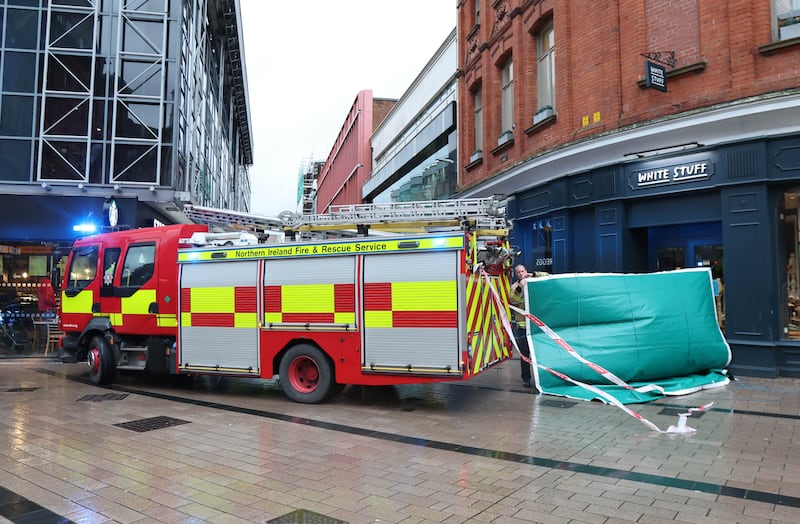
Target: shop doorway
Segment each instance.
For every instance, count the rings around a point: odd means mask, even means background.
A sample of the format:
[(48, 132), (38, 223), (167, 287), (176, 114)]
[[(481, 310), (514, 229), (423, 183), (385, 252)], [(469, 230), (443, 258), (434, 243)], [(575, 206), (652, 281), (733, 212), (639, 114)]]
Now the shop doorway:
[(652, 227), (648, 228), (648, 267), (650, 271), (665, 271), (685, 268), (702, 267), (710, 268), (713, 280), (717, 314), (721, 328), (724, 330), (724, 275), (722, 235), (722, 226), (720, 222), (703, 223)]

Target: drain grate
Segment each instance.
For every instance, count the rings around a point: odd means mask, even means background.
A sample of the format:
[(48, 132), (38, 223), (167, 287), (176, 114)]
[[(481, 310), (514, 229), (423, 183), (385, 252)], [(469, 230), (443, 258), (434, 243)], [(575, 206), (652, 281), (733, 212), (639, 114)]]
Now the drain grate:
[(15, 387), (4, 390), (7, 392), (29, 392), (34, 391), (40, 389), (37, 387)]
[(271, 520), (267, 520), (267, 524), (348, 524), (347, 521), (344, 521), (329, 517), (307, 510), (300, 509), (286, 514)]
[(164, 416), (159, 416), (139, 420), (116, 424), (113, 425), (115, 426), (138, 432), (146, 432), (189, 423), (191, 422)]
[(108, 400), (122, 400), (127, 398), (128, 394), (119, 394), (110, 393), (106, 394), (93, 394), (85, 395), (76, 401), (85, 401), (100, 402)]
[(546, 399), (538, 401), (538, 405), (548, 407), (565, 408), (570, 408), (578, 404), (575, 402), (565, 401), (559, 400)]
[[(681, 414), (687, 413), (690, 408), (663, 408), (658, 414), (660, 415), (677, 416)], [(706, 413), (702, 411), (692, 412), (691, 416), (690, 418), (694, 419), (701, 418)]]

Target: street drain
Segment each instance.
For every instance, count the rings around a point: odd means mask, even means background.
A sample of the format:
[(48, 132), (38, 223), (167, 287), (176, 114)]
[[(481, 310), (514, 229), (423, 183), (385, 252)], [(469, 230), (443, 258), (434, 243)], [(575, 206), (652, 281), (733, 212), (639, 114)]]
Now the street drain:
[(6, 392), (30, 392), (39, 389), (38, 387), (16, 387), (12, 388), (6, 389)]
[(106, 394), (91, 394), (85, 395), (76, 401), (86, 401), (99, 402), (109, 400), (122, 400), (127, 398), (128, 394), (119, 394), (110, 393)]
[(190, 422), (165, 416), (159, 416), (139, 420), (116, 424), (113, 425), (116, 426), (138, 432), (146, 432), (189, 423)]
[(538, 402), (538, 405), (543, 406), (549, 407), (564, 408), (570, 408), (576, 405), (578, 403), (574, 402), (557, 400), (547, 399), (543, 399)]
[[(677, 416), (688, 412), (690, 408), (663, 408), (658, 414), (660, 415)], [(695, 411), (697, 412), (692, 412), (691, 416), (694, 420), (701, 417), (706, 413), (702, 411)]]
[(267, 520), (267, 524), (348, 524), (347, 521), (344, 521), (329, 517), (307, 510), (300, 509), (286, 514), (271, 520)]

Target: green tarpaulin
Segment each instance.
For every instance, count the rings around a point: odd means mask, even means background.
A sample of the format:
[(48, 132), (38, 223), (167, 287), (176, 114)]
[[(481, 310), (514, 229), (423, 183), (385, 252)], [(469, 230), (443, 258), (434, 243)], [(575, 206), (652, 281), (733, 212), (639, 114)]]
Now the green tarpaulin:
[(528, 321), (528, 332), (536, 387), (543, 393), (583, 399), (603, 399), (595, 393), (557, 377), (540, 368), (551, 368), (573, 379), (606, 391), (623, 403), (647, 402), (668, 395), (682, 395), (705, 388), (725, 386), (730, 381), (724, 369), (730, 362), (730, 349), (718, 326), (711, 274), (708, 269), (689, 269), (647, 274), (564, 274), (532, 279), (527, 282), (526, 301), (528, 311), (548, 326), (583, 358), (604, 368), (635, 388), (650, 385), (658, 385), (664, 391), (636, 392), (611, 383), (592, 367), (578, 360), (537, 326)]

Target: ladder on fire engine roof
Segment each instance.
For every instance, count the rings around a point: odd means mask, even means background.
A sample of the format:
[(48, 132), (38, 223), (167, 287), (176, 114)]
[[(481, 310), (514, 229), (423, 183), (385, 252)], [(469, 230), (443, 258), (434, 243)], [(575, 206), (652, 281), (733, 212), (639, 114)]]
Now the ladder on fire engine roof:
[(491, 230), (502, 230), (508, 227), (503, 212), (494, 198), (462, 199), (365, 204), (332, 206), (330, 213), (305, 215), (288, 213), (282, 214), (285, 230), (297, 232), (368, 228), (386, 231), (405, 232), (434, 229), (439, 230), (469, 227), (470, 229)]
[(185, 204), (183, 210), (184, 214), (193, 222), (228, 231), (251, 231), (260, 237), (277, 237), (282, 241), (284, 234), (283, 223), (280, 219), (245, 213), (208, 207)]
[(236, 212), (190, 205), (185, 205), (184, 213), (195, 222), (235, 229), (254, 229), (275, 231), (279, 228), (290, 236), (298, 233), (302, 236), (314, 232), (332, 233), (349, 231), (364, 235), (370, 230), (390, 232), (411, 232), (442, 231), (468, 228), (503, 235), (507, 233), (508, 225), (497, 199), (491, 197), (481, 198), (369, 204), (360, 204), (333, 206), (327, 214), (301, 214), (285, 211), (276, 219)]

